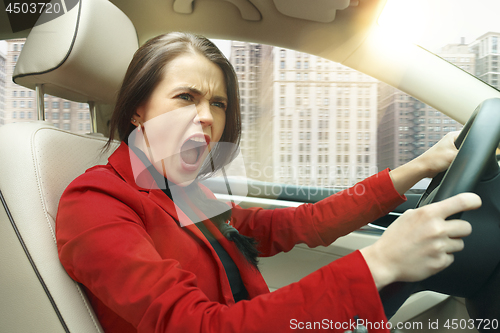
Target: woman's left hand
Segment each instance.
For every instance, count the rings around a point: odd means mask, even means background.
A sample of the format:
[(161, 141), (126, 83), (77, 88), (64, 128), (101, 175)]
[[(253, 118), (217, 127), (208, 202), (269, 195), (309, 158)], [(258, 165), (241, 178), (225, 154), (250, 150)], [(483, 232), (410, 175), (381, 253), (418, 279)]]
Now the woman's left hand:
[(459, 134), (459, 132), (450, 132), (431, 148), (413, 160), (389, 172), (395, 188), (399, 194), (403, 194), (419, 181), (424, 178), (433, 178), (440, 172), (446, 170), (454, 159), (458, 151), (455, 145), (455, 141)]
[(454, 159), (458, 151), (455, 145), (455, 142), (460, 132), (456, 131), (457, 132), (451, 132), (446, 135), (438, 142), (433, 146), (421, 155), (416, 158), (414, 162), (422, 164), (423, 169), (427, 171), (426, 177), (432, 178), (436, 176), (438, 173), (446, 170)]

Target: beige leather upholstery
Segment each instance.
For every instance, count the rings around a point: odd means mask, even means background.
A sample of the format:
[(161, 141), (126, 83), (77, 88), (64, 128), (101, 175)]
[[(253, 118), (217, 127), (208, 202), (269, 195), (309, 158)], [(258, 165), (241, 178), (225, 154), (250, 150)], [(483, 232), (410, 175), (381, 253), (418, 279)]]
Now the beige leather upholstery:
[(129, 18), (108, 0), (86, 0), (79, 2), (77, 6), (58, 18), (34, 27), (30, 33), (17, 62), (13, 77), (15, 83), (34, 89), (36, 84), (44, 84), (46, 94), (58, 96), (71, 100), (81, 102), (93, 101), (97, 103), (108, 104), (114, 104), (117, 93), (128, 65), (138, 47), (138, 41), (135, 29)]
[[(1, 202), (0, 216), (0, 332), (45, 332), (50, 333), (69, 332), (74, 333), (103, 332), (101, 327), (81, 287), (68, 276), (58, 259), (54, 225), (59, 199), (63, 191), (70, 182), (88, 168), (96, 164), (105, 164), (108, 156), (117, 147), (116, 143), (105, 155), (100, 151), (106, 140), (93, 136), (73, 134), (56, 128), (45, 122), (15, 123), (0, 127), (0, 195)], [(17, 64), (14, 74), (16, 83), (32, 88), (37, 84), (44, 84), (46, 93), (81, 102), (92, 100), (101, 103), (113, 103), (129, 62), (138, 45), (136, 32), (129, 19), (108, 0), (84, 0), (65, 14), (33, 29), (26, 42)]]
[(104, 154), (100, 151), (105, 141), (99, 138), (69, 133), (42, 122), (8, 124), (0, 129), (0, 139), (4, 144), (0, 146), (0, 188), (4, 209), (0, 214), (0, 332), (103, 332), (80, 286), (68, 277), (58, 259), (54, 225), (59, 198), (68, 184), (80, 174), (93, 165), (106, 163), (109, 153)]

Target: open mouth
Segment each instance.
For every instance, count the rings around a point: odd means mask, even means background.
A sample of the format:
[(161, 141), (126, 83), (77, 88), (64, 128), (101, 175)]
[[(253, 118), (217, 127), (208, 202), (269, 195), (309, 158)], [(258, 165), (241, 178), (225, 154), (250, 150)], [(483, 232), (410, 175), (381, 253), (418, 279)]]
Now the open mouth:
[(183, 143), (181, 147), (181, 151), (180, 156), (184, 163), (188, 165), (197, 165), (200, 159), (204, 152), (207, 147), (210, 140), (208, 137), (201, 135), (197, 135), (191, 137)]

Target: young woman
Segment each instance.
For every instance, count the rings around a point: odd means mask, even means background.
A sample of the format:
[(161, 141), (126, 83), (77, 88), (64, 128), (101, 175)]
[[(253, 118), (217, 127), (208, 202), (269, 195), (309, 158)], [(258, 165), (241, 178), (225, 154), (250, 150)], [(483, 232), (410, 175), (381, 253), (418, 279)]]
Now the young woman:
[(257, 255), (266, 256), (289, 250), (297, 243), (327, 246), (336, 239), (387, 213), (404, 201), (404, 192), (423, 177), (430, 177), (447, 168), (456, 154), (453, 135), (447, 136), (427, 152), (406, 165), (391, 171), (386, 170), (359, 183), (364, 189), (360, 195), (338, 194), (317, 203), (293, 208), (268, 210), (233, 207), (217, 202), (212, 194), (198, 183), (199, 177), (219, 169), (231, 160), (234, 151), (216, 142), (238, 145), (241, 129), (236, 75), (228, 61), (208, 39), (184, 33), (172, 33), (151, 39), (137, 51), (126, 74), (111, 121), (111, 141), (116, 130), (122, 143), (109, 159), (108, 165), (94, 167), (71, 183), (62, 196), (56, 222), (58, 248), (61, 261), (70, 276), (83, 284), (105, 332), (280, 332), (294, 330), (300, 323), (323, 322), (322, 329), (346, 331), (355, 317), (370, 322), (386, 321), (378, 290), (395, 281), (418, 281), (446, 268), (453, 260), (452, 253), (463, 249), (462, 238), (470, 233), (470, 225), (464, 221), (443, 221), (450, 214), (480, 206), (480, 198), (471, 194), (463, 194), (433, 205), (407, 212), (392, 225), (375, 244), (337, 260), (295, 283), (270, 293), (257, 267)]

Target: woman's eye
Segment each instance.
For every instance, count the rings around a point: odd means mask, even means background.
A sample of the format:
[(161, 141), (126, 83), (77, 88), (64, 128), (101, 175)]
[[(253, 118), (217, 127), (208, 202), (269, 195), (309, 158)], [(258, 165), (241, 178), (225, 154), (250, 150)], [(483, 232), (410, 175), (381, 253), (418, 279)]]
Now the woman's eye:
[(177, 96), (177, 97), (181, 99), (183, 99), (187, 101), (193, 101), (193, 98), (190, 94), (184, 93)]
[(212, 105), (216, 107), (220, 108), (224, 110), (226, 110), (226, 104), (222, 102), (213, 102)]

